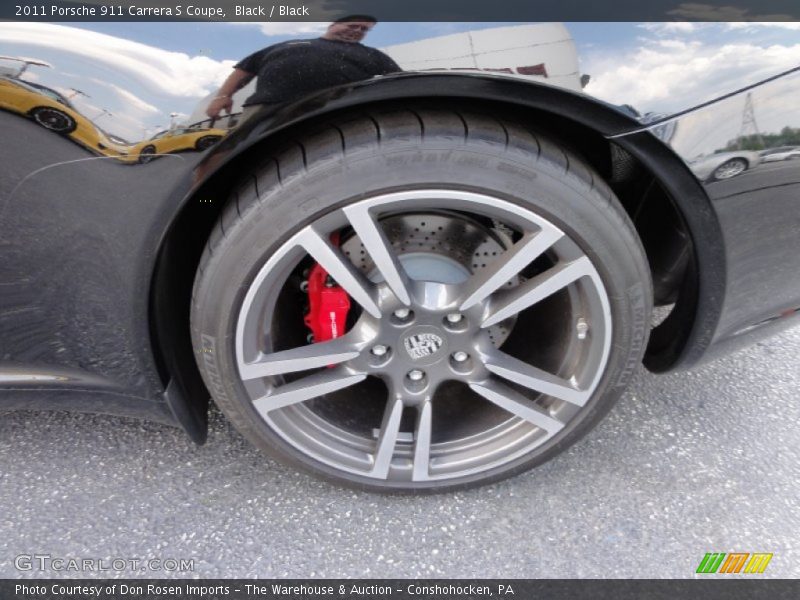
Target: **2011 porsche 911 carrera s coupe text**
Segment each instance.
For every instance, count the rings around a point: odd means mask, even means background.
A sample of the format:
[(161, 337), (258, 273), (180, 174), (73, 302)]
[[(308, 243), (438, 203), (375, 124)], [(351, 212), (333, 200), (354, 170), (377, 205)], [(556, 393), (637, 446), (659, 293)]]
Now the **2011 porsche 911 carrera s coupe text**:
[(181, 427), (198, 443), (204, 442), (209, 397), (250, 441), (270, 455), (336, 482), (377, 491), (442, 491), (495, 481), (537, 466), (573, 444), (607, 413), (641, 363), (655, 373), (683, 369), (799, 322), (800, 298), (800, 161), (765, 159), (779, 149), (800, 147), (800, 62), (793, 30), (708, 23), (702, 27), (630, 24), (450, 24), (445, 35), (419, 23), (382, 23), (359, 14), (331, 23), (285, 27), (271, 38), (254, 23), (140, 23), (125, 32), (99, 24), (0, 23), (0, 390), (0, 410), (60, 408), (141, 417)]

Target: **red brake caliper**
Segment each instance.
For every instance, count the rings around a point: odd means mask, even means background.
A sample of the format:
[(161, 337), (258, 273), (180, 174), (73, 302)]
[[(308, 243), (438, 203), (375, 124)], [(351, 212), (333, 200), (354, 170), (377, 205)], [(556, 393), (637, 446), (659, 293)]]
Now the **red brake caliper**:
[[(309, 310), (304, 319), (306, 326), (311, 330), (314, 343), (324, 342), (344, 335), (350, 303), (349, 297), (342, 287), (337, 284), (320, 264), (316, 263), (309, 271), (307, 292), (309, 301)], [(337, 232), (331, 235), (331, 242), (338, 247), (339, 235)]]

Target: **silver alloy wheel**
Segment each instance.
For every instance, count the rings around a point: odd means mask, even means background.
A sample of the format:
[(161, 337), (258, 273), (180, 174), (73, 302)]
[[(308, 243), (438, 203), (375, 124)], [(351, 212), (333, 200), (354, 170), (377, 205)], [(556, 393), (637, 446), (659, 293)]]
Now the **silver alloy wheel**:
[(747, 168), (747, 163), (742, 159), (735, 158), (727, 161), (718, 167), (714, 172), (714, 178), (720, 180), (732, 178), (744, 172)]
[[(317, 219), (284, 242), (258, 272), (244, 297), (236, 323), (235, 354), (241, 383), (262, 419), (293, 449), (336, 470), (378, 480), (408, 482), (458, 479), (511, 463), (555, 437), (571, 421), (578, 418), (600, 382), (608, 360), (612, 337), (610, 303), (598, 271), (577, 243), (541, 215), (500, 198), (465, 191), (433, 189), (389, 193), (359, 201)], [(450, 260), (431, 249), (401, 251), (387, 236), (385, 220), (396, 215), (424, 215), (436, 210), (495, 223), (515, 239), (482, 270), (465, 269), (463, 279), (442, 278), (438, 266)], [(283, 324), (274, 316), (291, 275), (309, 255), (326, 270), (361, 308), (361, 314), (344, 336), (327, 342), (285, 348), (276, 343)], [(550, 299), (559, 299), (562, 339), (549, 371), (500, 349), (504, 339), (497, 340), (489, 331), (496, 326), (515, 327), (515, 318)], [(350, 418), (333, 418), (324, 410), (329, 397), (369, 380), (380, 380), (386, 396), (372, 400), (383, 404), (380, 424), (366, 432), (350, 426)], [(479, 419), (467, 424), (435, 419), (436, 403), (449, 385), (465, 386), (489, 404), (499, 418)], [(329, 241), (331, 233), (350, 229), (374, 264), (371, 274), (360, 270), (354, 260)], [(530, 274), (530, 264), (545, 259), (546, 269)]]

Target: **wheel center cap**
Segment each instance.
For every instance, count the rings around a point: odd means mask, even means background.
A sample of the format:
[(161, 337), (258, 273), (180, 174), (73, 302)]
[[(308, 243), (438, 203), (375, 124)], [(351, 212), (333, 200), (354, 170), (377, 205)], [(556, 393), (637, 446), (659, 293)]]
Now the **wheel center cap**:
[(447, 344), (445, 336), (437, 328), (428, 326), (414, 328), (405, 335), (402, 339), (402, 345), (405, 352), (409, 359), (415, 364), (427, 365), (437, 362), (446, 354), (446, 348)]

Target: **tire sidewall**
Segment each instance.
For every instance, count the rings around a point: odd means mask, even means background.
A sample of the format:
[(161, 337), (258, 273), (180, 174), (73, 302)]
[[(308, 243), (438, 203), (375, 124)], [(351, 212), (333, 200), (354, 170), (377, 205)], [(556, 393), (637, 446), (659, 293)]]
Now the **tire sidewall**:
[[(449, 142), (438, 144), (400, 144), (369, 149), (316, 162), (309, 171), (301, 170), (283, 179), (282, 184), (266, 190), (225, 233), (226, 240), (210, 258), (196, 284), (192, 315), (193, 338), (202, 374), (217, 403), (244, 435), (264, 450), (295, 465), (301, 465), (338, 482), (381, 491), (449, 490), (508, 477), (544, 462), (576, 441), (608, 411), (640, 364), (647, 338), (647, 322), (652, 303), (650, 276), (638, 238), (622, 208), (604, 187), (592, 189), (586, 181), (550, 162), (522, 152), (518, 157), (495, 145), (472, 149)], [(343, 473), (303, 455), (282, 440), (255, 411), (240, 379), (223, 374), (238, 374), (234, 347), (236, 323), (246, 291), (267, 259), (297, 231), (327, 213), (369, 196), (412, 189), (459, 189), (497, 197), (532, 210), (552, 222), (580, 246), (599, 272), (610, 300), (613, 338), (605, 372), (592, 398), (561, 432), (528, 454), (512, 462), (469, 477), (433, 483), (405, 484), (402, 490), (372, 479)]]
[[(39, 125), (50, 131), (61, 134), (68, 134), (75, 130), (77, 125), (74, 119), (69, 115), (62, 111), (55, 108), (45, 107), (41, 107), (32, 110), (30, 114)], [(54, 128), (42, 122), (38, 116), (44, 112), (51, 112), (57, 114), (66, 121), (66, 126), (62, 128)]]
[[(723, 181), (727, 179), (731, 179), (743, 173), (749, 168), (749, 164), (745, 159), (739, 158), (733, 158), (726, 161), (715, 169), (712, 175), (712, 180)], [(732, 176), (720, 177), (718, 176), (718, 172), (724, 167), (733, 163), (735, 163), (743, 165), (742, 170)]]
[(147, 145), (140, 151), (138, 161), (141, 164), (146, 164), (152, 161), (156, 158), (155, 154), (156, 150), (155, 146), (151, 145)]
[(204, 136), (199, 138), (195, 143), (195, 151), (204, 151), (210, 148), (214, 145), (220, 140), (219, 136)]

